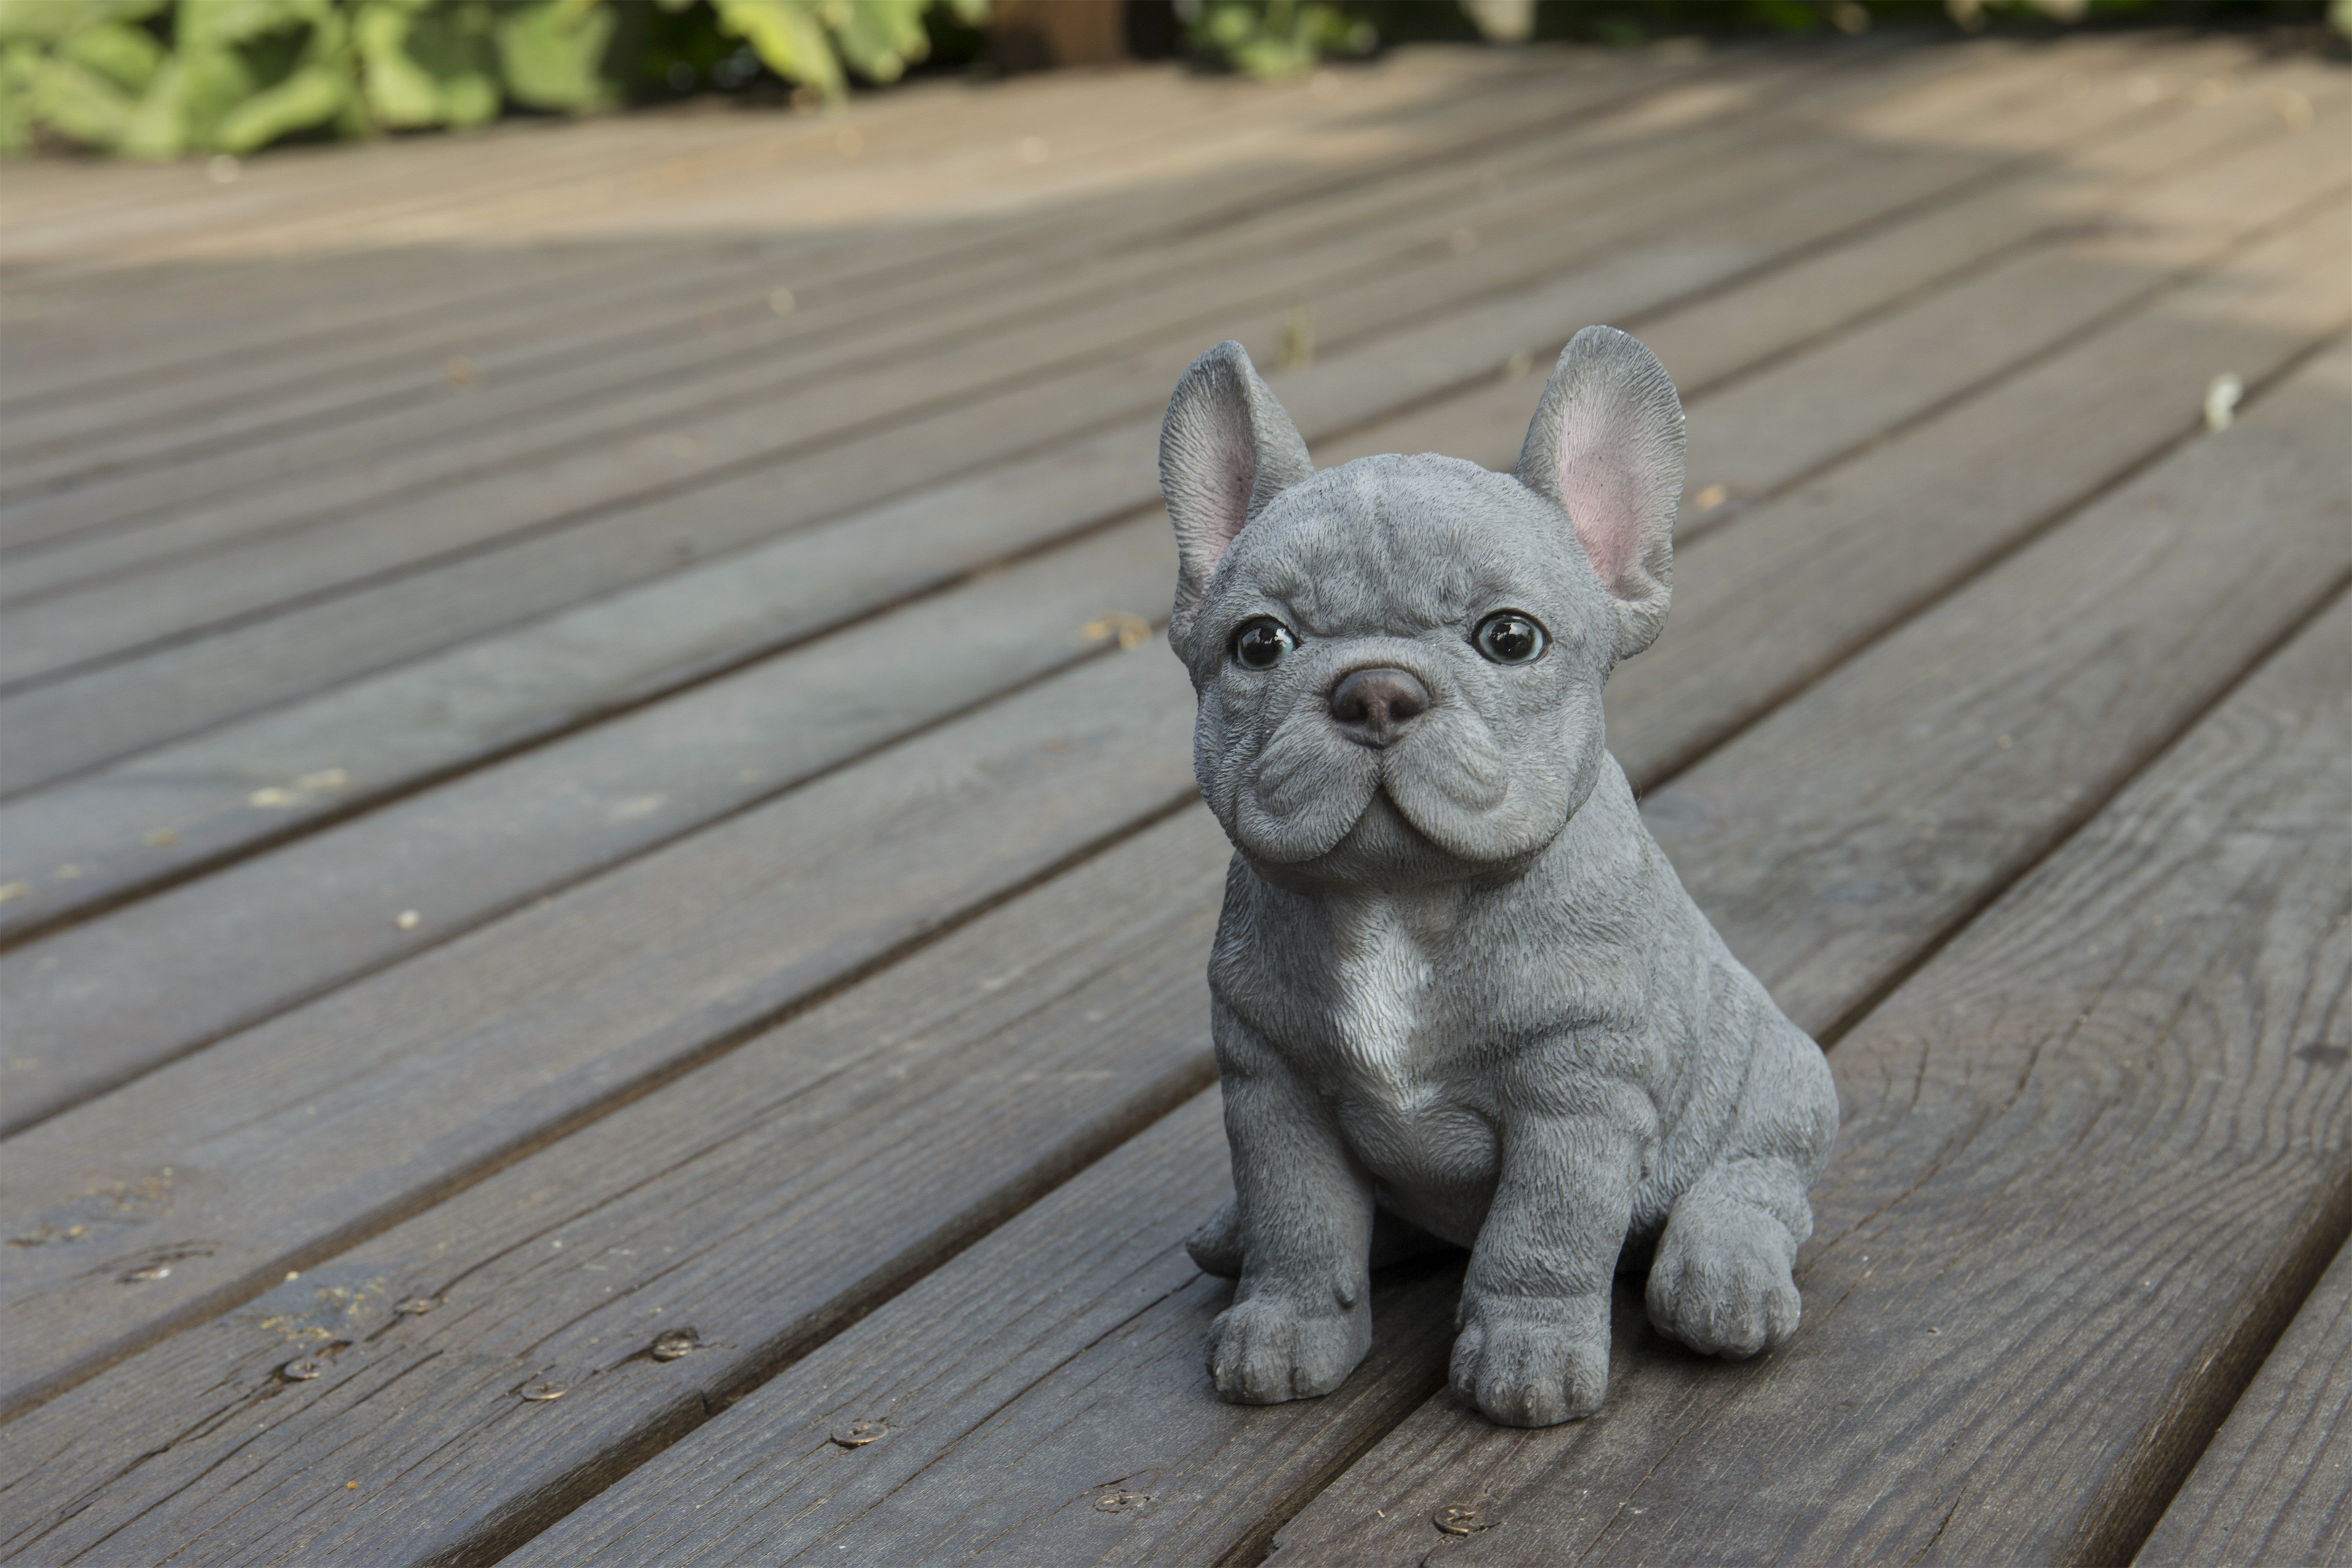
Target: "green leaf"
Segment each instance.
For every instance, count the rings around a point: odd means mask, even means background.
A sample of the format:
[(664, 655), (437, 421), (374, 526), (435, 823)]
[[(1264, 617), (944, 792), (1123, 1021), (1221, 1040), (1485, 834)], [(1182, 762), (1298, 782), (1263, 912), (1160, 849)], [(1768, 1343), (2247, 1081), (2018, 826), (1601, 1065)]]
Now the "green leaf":
[(406, 7), (379, 0), (361, 6), (352, 19), (352, 38), (360, 60), (362, 83), (367, 105), (377, 121), (393, 126), (421, 126), (439, 123), (446, 118), (441, 90), (431, 76), (407, 53), (406, 43), (414, 15)]
[(118, 145), (130, 123), (136, 101), (110, 80), (71, 60), (53, 56), (45, 62), (32, 87), (32, 111), (42, 121), (78, 142), (110, 150)]
[(118, 148), (125, 156), (146, 159), (172, 159), (183, 154), (188, 144), (185, 108), (186, 60), (181, 56), (169, 57), (156, 72), (133, 111)]
[(871, 80), (886, 83), (898, 79), (908, 66), (928, 54), (929, 37), (920, 19), (928, 0), (826, 0), (820, 16), (837, 38), (841, 52), (851, 67)]
[[(179, 49), (157, 78), (160, 88), (164, 72), (179, 68), (173, 108), (181, 141), (168, 156), (191, 148), (215, 148), (220, 124), (236, 108), (258, 91), (263, 82), (240, 52), (220, 47)], [(157, 98), (157, 89), (151, 89), (150, 102)], [(142, 104), (142, 121), (149, 109)]]
[(846, 82), (824, 28), (805, 0), (715, 0), (722, 30), (748, 41), (765, 64), (782, 77), (811, 87), (835, 100), (846, 95)]
[(442, 82), (440, 90), (446, 123), (455, 129), (470, 129), (496, 119), (501, 107), (501, 96), (498, 81), (488, 74), (470, 73), (448, 78)]
[(80, 28), (62, 41), (58, 49), (59, 56), (96, 71), (133, 95), (145, 89), (165, 53), (162, 44), (146, 29), (112, 22)]
[(27, 44), (0, 47), (0, 155), (26, 151), (33, 145), (35, 118), (30, 87), (41, 63), (37, 49)]
[(310, 66), (247, 99), (221, 119), (209, 140), (213, 148), (234, 154), (253, 151), (291, 132), (334, 121), (355, 98), (354, 86), (347, 77), (323, 66)]
[(326, 0), (180, 0), (173, 20), (175, 43), (182, 47), (216, 47), (249, 42), (273, 33), (314, 26), (332, 12)]
[(534, 108), (576, 111), (598, 106), (608, 99), (608, 89), (598, 71), (614, 24), (613, 13), (603, 9), (585, 10), (570, 0), (541, 0), (540, 4), (505, 15), (498, 23), (496, 38), (509, 93), (519, 101)]
[(164, 0), (0, 0), (0, 42), (19, 41), (56, 44), (76, 30), (144, 20), (163, 9)]

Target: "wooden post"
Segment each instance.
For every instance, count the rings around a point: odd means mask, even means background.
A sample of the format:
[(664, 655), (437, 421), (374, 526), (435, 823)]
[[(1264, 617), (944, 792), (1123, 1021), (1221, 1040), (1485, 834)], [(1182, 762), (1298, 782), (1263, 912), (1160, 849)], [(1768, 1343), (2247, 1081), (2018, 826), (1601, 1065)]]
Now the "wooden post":
[(991, 17), (992, 54), (1001, 68), (1013, 71), (1105, 63), (1127, 58), (1126, 0), (993, 0)]

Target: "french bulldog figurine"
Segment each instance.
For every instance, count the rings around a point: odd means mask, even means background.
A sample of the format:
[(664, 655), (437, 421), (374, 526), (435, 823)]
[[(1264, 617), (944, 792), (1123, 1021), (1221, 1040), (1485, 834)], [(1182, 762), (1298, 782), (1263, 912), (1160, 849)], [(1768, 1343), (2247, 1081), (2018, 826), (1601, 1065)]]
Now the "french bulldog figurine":
[(1511, 476), (1438, 455), (1368, 457), (1318, 474), (1289, 419), (1234, 342), (1203, 354), (1177, 386), (1163, 426), (1160, 475), (1181, 562), (1170, 637), (1199, 695), (1194, 763), (1203, 795), (1235, 847), (1210, 966), (1214, 1037), (1237, 1196), (1189, 1242), (1199, 1266), (1239, 1283), (1212, 1331), (1208, 1367), (1225, 1399), (1266, 1404), (1329, 1393), (1369, 1351), (1370, 1264), (1444, 1241), (1471, 1249), (1450, 1369), (1453, 1388), (1497, 1423), (1537, 1427), (1591, 1415), (1607, 1392), (1612, 1273), (1629, 1235), (1657, 1239), (1645, 1299), (1655, 1326), (1697, 1351), (1740, 1358), (1786, 1340), (1801, 1317), (1790, 1266), (1812, 1224), (1806, 1193), (1826, 1163), (1839, 1117), (1826, 1058), (1724, 946), (1639, 818), (1626, 776), (1604, 747), (1601, 686), (1614, 666), (1657, 637), (1668, 606), (1672, 530), (1683, 481), (1684, 416), (1670, 376), (1632, 336), (1592, 326), (1562, 353)]

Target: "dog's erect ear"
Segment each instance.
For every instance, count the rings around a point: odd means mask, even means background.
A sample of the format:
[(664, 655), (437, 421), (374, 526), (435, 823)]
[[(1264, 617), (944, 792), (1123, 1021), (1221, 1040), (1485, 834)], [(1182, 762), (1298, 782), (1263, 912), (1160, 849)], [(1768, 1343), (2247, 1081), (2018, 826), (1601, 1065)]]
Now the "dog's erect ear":
[(1564, 508), (1585, 553), (1616, 603), (1619, 619), (1618, 658), (1629, 658), (1649, 646), (1662, 630), (1670, 597), (1673, 530), (1684, 481), (1685, 425), (1676, 390), (1660, 361), (1637, 340), (1611, 327), (1591, 326), (1579, 332), (1561, 354), (1526, 438), (1516, 472), (1522, 484)]
[(1171, 637), (1181, 636), (1196, 613), (1222, 555), (1248, 521), (1278, 492), (1312, 476), (1314, 470), (1304, 444), (1284, 410), (1259, 377), (1241, 344), (1228, 340), (1195, 360), (1175, 388), (1163, 423), (1160, 453), (1160, 482), (1178, 540), (1180, 568)]

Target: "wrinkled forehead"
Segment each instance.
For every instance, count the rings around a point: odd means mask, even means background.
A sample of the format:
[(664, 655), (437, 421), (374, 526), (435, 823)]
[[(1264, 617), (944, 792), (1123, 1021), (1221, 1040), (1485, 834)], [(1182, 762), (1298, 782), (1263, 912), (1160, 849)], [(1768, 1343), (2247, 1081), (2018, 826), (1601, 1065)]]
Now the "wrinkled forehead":
[(1219, 574), (1217, 595), (1262, 597), (1286, 606), (1310, 632), (1405, 632), (1450, 624), (1505, 605), (1533, 611), (1578, 595), (1577, 571), (1591, 575), (1564, 518), (1511, 478), (1453, 458), (1382, 456), (1360, 459), (1325, 471), (1285, 492), (1240, 534)]

